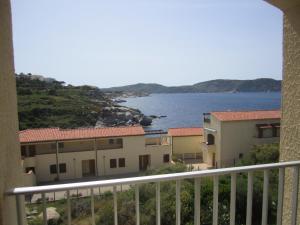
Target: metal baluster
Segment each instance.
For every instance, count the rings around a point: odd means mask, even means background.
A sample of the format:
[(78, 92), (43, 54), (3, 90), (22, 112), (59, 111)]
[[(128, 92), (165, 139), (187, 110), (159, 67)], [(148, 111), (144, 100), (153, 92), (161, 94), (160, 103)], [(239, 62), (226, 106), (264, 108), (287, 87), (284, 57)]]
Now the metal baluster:
[(291, 204), (292, 208), (291, 219), (291, 225), (296, 225), (297, 221), (297, 214), (298, 200), (299, 182), (299, 167), (297, 166), (296, 165), (293, 169), (293, 182), (292, 197)]
[(42, 193), (42, 202), (43, 216), (43, 224), (46, 225), (47, 225), (47, 215), (46, 202), (46, 198), (45, 193)]
[(156, 225), (160, 225), (161, 224), (161, 220), (160, 205), (160, 184), (158, 181), (156, 184)]
[(200, 211), (201, 203), (200, 205), (201, 199), (200, 200), (201, 195), (200, 197), (201, 189), (201, 182), (200, 178), (195, 178), (194, 183), (195, 194), (194, 205), (194, 224), (196, 225), (200, 225)]
[(18, 225), (24, 225), (28, 224), (26, 222), (26, 215), (24, 211), (25, 207), (24, 202), (24, 195), (16, 195), (16, 199), (17, 213)]
[(236, 173), (232, 173), (234, 174), (231, 174), (231, 189), (230, 206), (230, 225), (235, 225), (235, 221), (236, 205), (236, 177), (237, 177)]
[(218, 202), (219, 186), (219, 178), (218, 176), (214, 176), (214, 180), (213, 197), (213, 225), (217, 225), (218, 223)]
[(92, 225), (95, 225), (95, 216), (94, 201), (94, 190), (92, 187), (90, 191), (91, 195), (91, 213), (92, 221)]
[(268, 209), (268, 197), (269, 181), (269, 170), (264, 170), (264, 177), (263, 194), (263, 199), (262, 216), (262, 225), (267, 225)]
[(284, 189), (285, 172), (285, 168), (279, 168), (279, 176), (278, 191), (278, 195), (277, 212), (277, 225), (282, 225), (282, 217), (283, 207)]
[(139, 203), (140, 205), (139, 200), (139, 187), (137, 183), (135, 186), (135, 200), (136, 216), (136, 225), (139, 225), (140, 223), (140, 209), (139, 205), (140, 207)]
[(253, 172), (248, 172), (248, 177), (247, 194), (247, 200), (246, 221), (246, 225), (251, 225), (252, 223), (252, 210), (253, 194)]
[(70, 225), (71, 225), (71, 205), (70, 196), (70, 192), (68, 189), (67, 194), (67, 224)]
[(181, 219), (181, 209), (180, 194), (180, 190), (181, 182), (182, 181), (178, 180), (176, 182), (176, 225), (180, 225)]
[(114, 186), (113, 189), (113, 194), (114, 210), (114, 225), (118, 225), (118, 219), (117, 204), (117, 197), (116, 186)]

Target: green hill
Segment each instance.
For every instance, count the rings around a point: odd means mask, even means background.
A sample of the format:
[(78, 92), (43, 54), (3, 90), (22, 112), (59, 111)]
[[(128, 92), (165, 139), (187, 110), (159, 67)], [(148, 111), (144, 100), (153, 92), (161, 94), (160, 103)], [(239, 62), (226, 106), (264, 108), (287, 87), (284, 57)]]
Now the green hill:
[(150, 94), (153, 93), (201, 93), (224, 92), (277, 92), (281, 91), (281, 81), (267, 78), (259, 78), (261, 79), (249, 80), (232, 80), (220, 79), (197, 83), (193, 85), (179, 86), (170, 86), (170, 87), (152, 83), (147, 84), (143, 83), (138, 83), (138, 84), (116, 87), (101, 89), (105, 92), (123, 92), (146, 93)]
[(110, 100), (106, 98), (104, 94), (97, 88), (88, 86), (78, 86), (64, 85), (64, 82), (60, 82), (52, 79), (48, 80), (45, 80), (38, 77), (27, 75), (17, 75), (16, 78), (18, 100), (19, 122), (20, 130), (29, 128), (48, 127), (54, 127), (69, 128), (91, 126), (95, 125), (100, 115), (101, 117), (102, 108), (110, 104)]

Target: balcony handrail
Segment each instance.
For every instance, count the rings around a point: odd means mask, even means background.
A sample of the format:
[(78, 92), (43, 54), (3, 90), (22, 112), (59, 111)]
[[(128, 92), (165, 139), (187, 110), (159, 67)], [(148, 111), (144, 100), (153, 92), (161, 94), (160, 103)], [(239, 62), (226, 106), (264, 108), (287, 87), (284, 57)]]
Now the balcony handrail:
[(81, 182), (61, 184), (39, 186), (27, 187), (19, 187), (11, 189), (6, 192), (7, 195), (21, 195), (39, 193), (46, 193), (51, 192), (64, 191), (76, 189), (80, 189), (102, 187), (122, 185), (140, 184), (143, 183), (178, 180), (196, 178), (206, 177), (210, 177), (222, 175), (228, 175), (236, 173), (249, 172), (261, 170), (266, 170), (283, 168), (288, 167), (300, 166), (300, 161), (291, 161), (287, 162), (284, 162), (265, 164), (236, 167), (216, 169), (197, 171), (177, 173), (169, 174), (155, 175), (135, 177), (125, 178), (106, 180), (95, 181)]

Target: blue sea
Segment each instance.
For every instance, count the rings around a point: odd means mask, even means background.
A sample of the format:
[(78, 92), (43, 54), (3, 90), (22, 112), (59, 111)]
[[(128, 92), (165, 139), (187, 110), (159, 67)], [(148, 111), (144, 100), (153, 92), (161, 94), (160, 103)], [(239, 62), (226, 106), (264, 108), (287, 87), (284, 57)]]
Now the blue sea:
[(168, 116), (167, 117), (153, 120), (153, 124), (146, 129), (161, 129), (166, 130), (172, 127), (179, 127), (202, 126), (203, 113), (214, 111), (259, 110), (263, 110), (280, 109), (281, 97), (281, 93), (187, 93), (183, 94), (151, 94), (150, 96), (129, 98), (125, 99), (127, 102), (121, 104), (123, 105), (141, 110), (146, 115)]

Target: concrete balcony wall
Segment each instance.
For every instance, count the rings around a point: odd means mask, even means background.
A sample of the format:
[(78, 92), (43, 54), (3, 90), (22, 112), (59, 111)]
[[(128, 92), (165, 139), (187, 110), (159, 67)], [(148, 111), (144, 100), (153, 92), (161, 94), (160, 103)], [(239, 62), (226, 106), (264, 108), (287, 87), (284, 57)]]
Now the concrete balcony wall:
[[(284, 20), (283, 24), (284, 30), (283, 53), (283, 73), (282, 96), (282, 111), (280, 149), (280, 159), (283, 161), (288, 161), (300, 159), (300, 80), (300, 0), (269, 0), (267, 1), (282, 10), (284, 14)], [(287, 170), (286, 177), (285, 187), (283, 224), (290, 224), (291, 214), (291, 202), (292, 180), (292, 172)], [(300, 207), (298, 207), (298, 218), (297, 224), (300, 224)], [(300, 205), (300, 200), (298, 194), (298, 206)]]
[(15, 198), (3, 195), (5, 191), (10, 188), (23, 185), (23, 176), (21, 166), (21, 161), (20, 146), (18, 138), (18, 127), (17, 106), (16, 87), (15, 78), (12, 35), (11, 7), (9, 0), (0, 0), (0, 105), (0, 153), (0, 225), (13, 225), (17, 224), (16, 213)]

